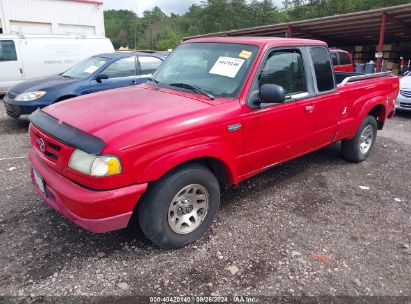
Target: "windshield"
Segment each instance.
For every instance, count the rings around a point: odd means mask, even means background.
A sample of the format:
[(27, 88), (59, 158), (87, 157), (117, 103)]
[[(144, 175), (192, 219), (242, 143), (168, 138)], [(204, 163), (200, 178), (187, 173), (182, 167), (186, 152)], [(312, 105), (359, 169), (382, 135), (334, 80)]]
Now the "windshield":
[(71, 68), (65, 72), (61, 74), (61, 76), (66, 77), (80, 79), (85, 79), (89, 77), (90, 76), (102, 66), (107, 62), (107, 59), (102, 57), (91, 57), (75, 65)]
[(156, 72), (153, 77), (160, 85), (184, 90), (181, 86), (177, 87), (172, 84), (186, 84), (194, 86), (215, 96), (226, 97), (236, 97), (241, 89), (245, 79), (258, 53), (258, 47), (254, 45), (237, 44), (229, 43), (187, 43), (179, 46), (166, 60), (159, 68)]

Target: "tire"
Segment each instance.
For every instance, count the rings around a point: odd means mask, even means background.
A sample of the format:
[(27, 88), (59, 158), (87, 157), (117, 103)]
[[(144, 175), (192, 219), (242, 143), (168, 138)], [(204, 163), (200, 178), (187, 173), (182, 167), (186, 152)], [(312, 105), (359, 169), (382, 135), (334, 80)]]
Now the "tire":
[(367, 116), (362, 123), (356, 134), (353, 139), (347, 140), (343, 140), (341, 146), (342, 157), (347, 160), (353, 162), (358, 163), (364, 161), (368, 157), (371, 152), (376, 140), (377, 132), (377, 122), (374, 116)]
[(139, 223), (142, 231), (147, 238), (158, 247), (166, 249), (174, 249), (182, 247), (194, 242), (200, 238), (205, 233), (212, 223), (219, 209), (220, 197), (220, 186), (214, 174), (207, 168), (199, 164), (190, 164), (182, 166), (171, 171), (159, 180), (153, 183), (137, 205), (137, 214)]

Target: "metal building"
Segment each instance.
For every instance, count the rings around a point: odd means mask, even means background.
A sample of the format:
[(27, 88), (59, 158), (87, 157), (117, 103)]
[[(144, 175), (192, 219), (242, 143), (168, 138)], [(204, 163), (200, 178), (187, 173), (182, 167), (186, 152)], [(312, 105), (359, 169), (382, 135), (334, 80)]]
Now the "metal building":
[(105, 36), (102, 1), (96, 0), (0, 0), (0, 34), (41, 34), (64, 35)]

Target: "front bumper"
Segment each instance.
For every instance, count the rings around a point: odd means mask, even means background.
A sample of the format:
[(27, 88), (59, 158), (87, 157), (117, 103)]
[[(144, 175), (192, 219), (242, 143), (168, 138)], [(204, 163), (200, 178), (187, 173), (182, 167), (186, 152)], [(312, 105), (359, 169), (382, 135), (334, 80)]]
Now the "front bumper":
[(395, 105), (395, 109), (398, 110), (411, 111), (411, 98), (409, 98), (405, 97), (400, 94), (399, 95), (397, 98)]
[(84, 188), (67, 179), (53, 170), (43, 163), (37, 155), (35, 150), (31, 149), (29, 156), (31, 163), (31, 167), (36, 169), (44, 179), (45, 185), (46, 193), (42, 192), (35, 181), (33, 170), (31, 170), (31, 176), (36, 189), (41, 198), (50, 206), (56, 210), (68, 219), (86, 230), (96, 233), (102, 233), (121, 229), (127, 226), (133, 211), (138, 201), (147, 188), (147, 184), (139, 184), (111, 190), (101, 191), (96, 191)]
[[(5, 95), (3, 99), (3, 100), (7, 115), (15, 119), (19, 118), (22, 115), (28, 115), (35, 111), (35, 110), (39, 108), (43, 108), (51, 104), (51, 102), (37, 100), (32, 102), (26, 102), (25, 104), (21, 104), (11, 99), (6, 95)], [(32, 104), (27, 104), (30, 103)]]

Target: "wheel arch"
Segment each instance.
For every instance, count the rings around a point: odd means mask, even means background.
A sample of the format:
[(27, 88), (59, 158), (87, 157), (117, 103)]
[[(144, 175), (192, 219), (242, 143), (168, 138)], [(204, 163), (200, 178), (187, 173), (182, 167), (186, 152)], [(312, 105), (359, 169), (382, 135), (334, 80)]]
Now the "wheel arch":
[(147, 181), (154, 181), (159, 179), (167, 173), (189, 163), (199, 163), (210, 169), (219, 181), (221, 189), (223, 189), (232, 184), (236, 184), (237, 170), (235, 163), (235, 159), (230, 151), (224, 144), (213, 144), (200, 147), (191, 147), (187, 149), (173, 153), (153, 162), (147, 166), (141, 178)]
[(199, 158), (195, 158), (187, 161), (173, 168), (172, 170), (178, 169), (180, 167), (191, 164), (191, 163), (198, 164), (202, 165), (210, 170), (216, 177), (220, 185), (220, 189), (223, 191), (225, 189), (230, 185), (234, 183), (233, 181), (233, 177), (231, 174), (230, 170), (226, 164), (221, 160), (217, 158), (213, 157), (201, 157)]
[(369, 115), (374, 117), (377, 121), (378, 130), (382, 130), (383, 128), (386, 116), (386, 107), (382, 104), (380, 103), (376, 105), (367, 113), (367, 117)]
[(386, 108), (383, 96), (378, 96), (369, 100), (368, 100), (362, 108), (356, 120), (350, 135), (349, 138), (353, 138), (361, 125), (365, 118), (369, 115), (373, 116), (377, 121), (378, 130), (381, 130), (383, 128), (386, 117)]

